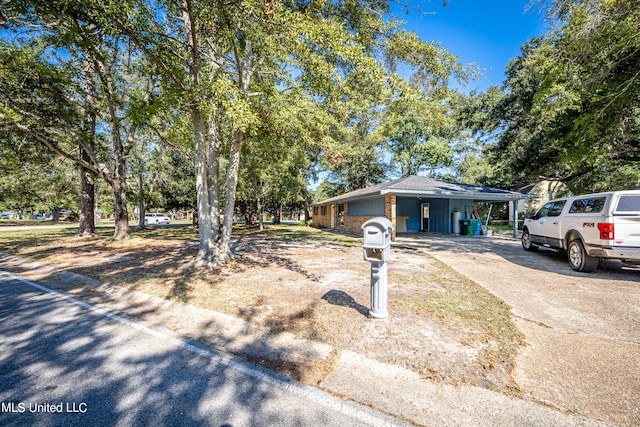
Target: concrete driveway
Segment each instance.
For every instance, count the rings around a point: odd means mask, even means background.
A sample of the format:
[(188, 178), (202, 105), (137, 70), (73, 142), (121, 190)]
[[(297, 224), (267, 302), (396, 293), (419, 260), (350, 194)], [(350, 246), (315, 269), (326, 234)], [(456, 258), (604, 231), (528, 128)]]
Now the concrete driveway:
[(618, 262), (601, 262), (600, 268), (594, 273), (577, 273), (570, 268), (566, 260), (566, 255), (549, 251), (524, 252), (519, 241), (486, 237), (466, 237), (426, 234), (422, 235), (399, 236), (395, 244), (417, 248), (436, 258), (482, 286), (511, 305), (518, 327), (525, 335), (528, 344), (518, 356), (513, 377), (525, 397), (546, 403), (560, 409), (623, 425), (640, 425), (640, 268), (627, 266)]

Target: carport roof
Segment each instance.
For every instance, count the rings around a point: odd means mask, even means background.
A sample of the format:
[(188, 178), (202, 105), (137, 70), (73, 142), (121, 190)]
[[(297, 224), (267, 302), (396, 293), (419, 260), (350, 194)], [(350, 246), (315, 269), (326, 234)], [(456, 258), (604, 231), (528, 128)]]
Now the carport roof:
[(529, 195), (513, 191), (452, 182), (425, 177), (413, 175), (408, 177), (398, 179), (357, 190), (319, 202), (312, 205), (323, 205), (346, 202), (354, 200), (371, 198), (387, 194), (394, 194), (398, 196), (434, 198), (468, 199), (478, 201), (486, 201), (503, 202), (515, 200), (537, 198), (537, 196)]

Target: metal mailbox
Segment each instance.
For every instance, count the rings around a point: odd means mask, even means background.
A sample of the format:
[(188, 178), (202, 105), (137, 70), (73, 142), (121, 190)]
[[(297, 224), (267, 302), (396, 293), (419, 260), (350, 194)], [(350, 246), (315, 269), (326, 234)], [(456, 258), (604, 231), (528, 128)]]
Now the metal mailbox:
[(391, 221), (385, 217), (376, 217), (365, 222), (362, 226), (364, 233), (363, 237), (364, 239), (363, 247), (368, 248), (372, 248), (383, 249), (390, 246), (391, 242), (391, 237), (393, 226)]
[(364, 260), (371, 262), (371, 309), (368, 313), (375, 318), (384, 318), (388, 317), (387, 304), (387, 264), (390, 254), (391, 237), (393, 228), (392, 222), (384, 217), (377, 217), (367, 221), (362, 225), (363, 233), (363, 248)]

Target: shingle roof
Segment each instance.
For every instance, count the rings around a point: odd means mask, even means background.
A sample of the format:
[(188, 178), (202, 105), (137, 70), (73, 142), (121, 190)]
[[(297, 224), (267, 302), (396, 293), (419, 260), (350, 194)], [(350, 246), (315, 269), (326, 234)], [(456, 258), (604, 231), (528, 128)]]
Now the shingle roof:
[(532, 198), (536, 197), (517, 192), (506, 190), (452, 182), (420, 176), (413, 175), (408, 177), (398, 179), (357, 190), (316, 203), (313, 205), (321, 205), (345, 202), (351, 200), (364, 199), (387, 194), (405, 195), (409, 196), (437, 198), (461, 198), (492, 201), (503, 201)]

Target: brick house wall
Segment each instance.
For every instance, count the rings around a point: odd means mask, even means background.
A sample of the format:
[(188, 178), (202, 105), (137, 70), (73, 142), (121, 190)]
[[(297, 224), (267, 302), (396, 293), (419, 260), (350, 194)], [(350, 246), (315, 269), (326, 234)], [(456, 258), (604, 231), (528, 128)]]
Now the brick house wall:
[(396, 219), (397, 214), (396, 197), (394, 194), (385, 194), (385, 215), (392, 223), (393, 227), (391, 237), (392, 241), (396, 241), (397, 217)]
[(331, 205), (325, 205), (323, 206), (314, 206), (312, 210), (312, 225), (317, 228), (330, 228), (331, 224), (330, 218), (331, 214)]
[[(349, 204), (350, 203), (346, 202), (341, 204), (335, 204), (333, 209), (334, 215), (334, 229), (341, 231), (350, 232), (358, 234), (362, 234), (362, 224), (368, 220), (376, 217), (375, 215), (369, 216), (349, 216), (348, 212)], [(331, 205), (324, 205), (324, 214), (321, 206), (313, 206), (313, 226), (317, 228), (331, 228)], [(385, 197), (385, 216), (393, 223), (392, 240), (396, 239), (396, 196), (388, 193)], [(341, 214), (339, 205), (343, 205), (343, 210)]]

